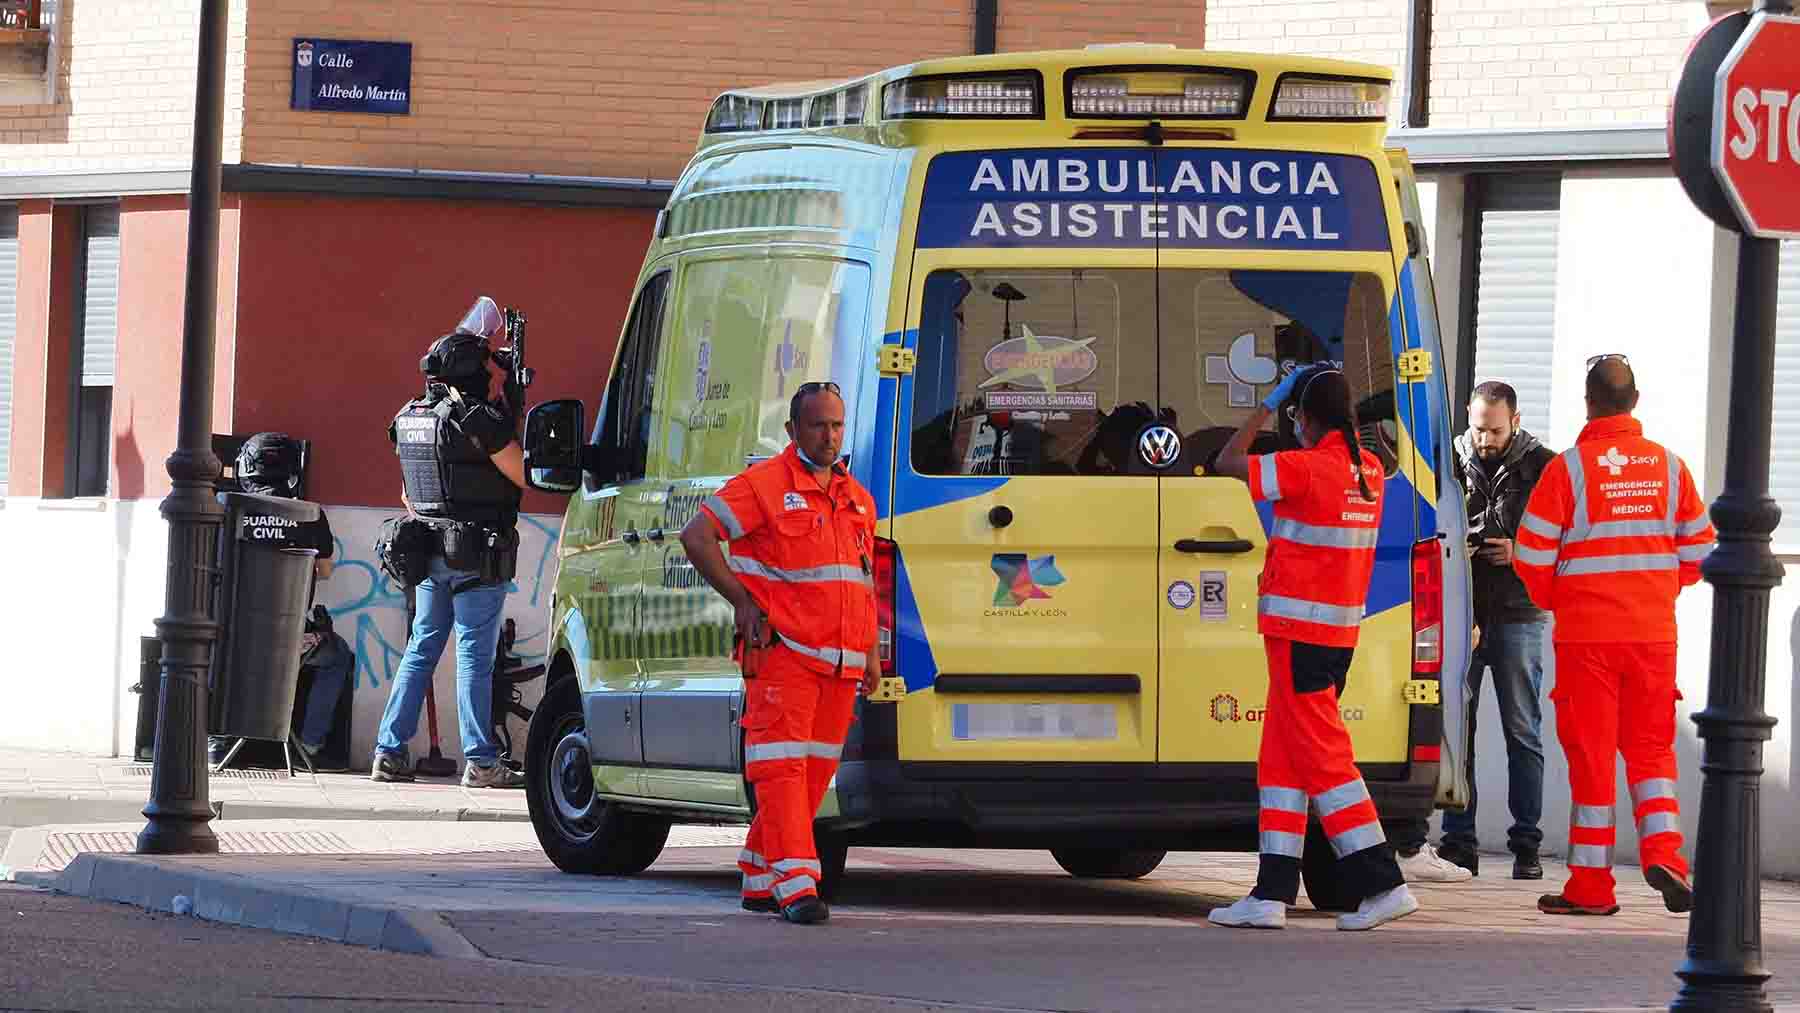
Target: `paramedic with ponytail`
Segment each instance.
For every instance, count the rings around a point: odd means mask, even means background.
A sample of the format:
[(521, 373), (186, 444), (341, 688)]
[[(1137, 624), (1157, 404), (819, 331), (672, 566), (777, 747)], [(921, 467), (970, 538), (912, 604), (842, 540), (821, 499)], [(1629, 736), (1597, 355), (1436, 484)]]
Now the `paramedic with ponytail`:
[[(1349, 383), (1341, 371), (1324, 362), (1291, 372), (1220, 451), (1215, 472), (1247, 481), (1253, 500), (1272, 503), (1274, 520), (1259, 586), (1258, 627), (1265, 641), (1270, 680), (1258, 762), (1260, 863), (1256, 886), (1245, 899), (1211, 912), (1209, 920), (1224, 927), (1284, 928), (1287, 906), (1297, 902), (1309, 804), (1314, 808), (1337, 859), (1337, 874), (1360, 908), (1337, 918), (1339, 930), (1367, 930), (1417, 911), (1357, 766), (1339, 705), (1356, 643), (1373, 566), (1381, 506), (1382, 472), (1377, 459), (1359, 447)], [(1295, 433), (1302, 449), (1248, 457), (1250, 444), (1278, 408), (1292, 396)]]

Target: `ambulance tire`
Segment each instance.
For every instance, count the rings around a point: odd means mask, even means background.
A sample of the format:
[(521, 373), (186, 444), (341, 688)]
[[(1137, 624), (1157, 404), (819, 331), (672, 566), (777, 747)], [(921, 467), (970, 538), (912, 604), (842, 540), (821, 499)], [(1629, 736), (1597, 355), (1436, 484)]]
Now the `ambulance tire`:
[(660, 856), (671, 828), (669, 819), (629, 812), (593, 797), (592, 773), (586, 750), (575, 747), (569, 737), (585, 730), (578, 685), (573, 675), (557, 673), (562, 677), (546, 692), (529, 725), (525, 763), (527, 803), (532, 825), (545, 854), (559, 870), (574, 874), (629, 876), (645, 871)]
[(1336, 857), (1317, 820), (1310, 820), (1301, 863), (1302, 881), (1309, 901), (1316, 910), (1339, 913), (1356, 911), (1359, 905), (1358, 901), (1351, 899), (1338, 874)]
[(838, 887), (844, 877), (848, 848), (847, 840), (843, 835), (815, 829), (815, 848), (821, 867), (821, 876), (818, 888), (822, 899), (829, 902), (835, 899)]
[(1052, 857), (1069, 874), (1078, 878), (1123, 879), (1138, 879), (1155, 870), (1166, 856), (1166, 851), (1137, 850), (1098, 848), (1064, 848), (1051, 850)]

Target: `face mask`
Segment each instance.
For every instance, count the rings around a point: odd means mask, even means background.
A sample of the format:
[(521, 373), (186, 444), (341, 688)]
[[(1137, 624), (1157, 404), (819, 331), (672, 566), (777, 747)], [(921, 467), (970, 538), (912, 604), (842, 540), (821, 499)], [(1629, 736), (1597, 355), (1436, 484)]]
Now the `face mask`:
[(1295, 430), (1296, 439), (1302, 449), (1309, 449), (1315, 444), (1307, 435), (1305, 427), (1302, 423), (1297, 423)]
[(822, 470), (830, 466), (830, 463), (824, 464), (818, 463), (812, 460), (800, 446), (796, 443), (795, 450), (797, 455), (801, 461), (809, 467), (815, 470)]

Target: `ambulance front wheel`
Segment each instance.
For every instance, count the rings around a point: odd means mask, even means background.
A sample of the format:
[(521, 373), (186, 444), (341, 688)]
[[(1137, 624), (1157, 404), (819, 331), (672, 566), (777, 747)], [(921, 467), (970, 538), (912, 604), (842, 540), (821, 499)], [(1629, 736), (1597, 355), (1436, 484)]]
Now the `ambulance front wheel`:
[(1051, 854), (1058, 864), (1071, 875), (1079, 878), (1138, 879), (1155, 870), (1166, 856), (1166, 851), (1095, 848), (1052, 849)]
[(575, 874), (634, 875), (649, 867), (660, 855), (670, 831), (670, 820), (626, 811), (598, 797), (577, 681), (567, 674), (547, 690), (529, 725), (525, 767), (527, 801), (533, 828), (547, 857), (562, 871)]

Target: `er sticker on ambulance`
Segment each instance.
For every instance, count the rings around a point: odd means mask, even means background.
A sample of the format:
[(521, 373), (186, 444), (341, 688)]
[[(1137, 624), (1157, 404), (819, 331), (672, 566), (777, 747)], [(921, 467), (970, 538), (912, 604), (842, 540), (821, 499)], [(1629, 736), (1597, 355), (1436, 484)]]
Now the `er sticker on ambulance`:
[(1389, 233), (1379, 181), (1371, 161), (1361, 157), (1293, 151), (1169, 149), (1153, 154), (1140, 150), (1023, 149), (1014, 151), (956, 152), (937, 155), (927, 173), (916, 241), (918, 248), (1029, 247), (1343, 250), (1388, 250)]

